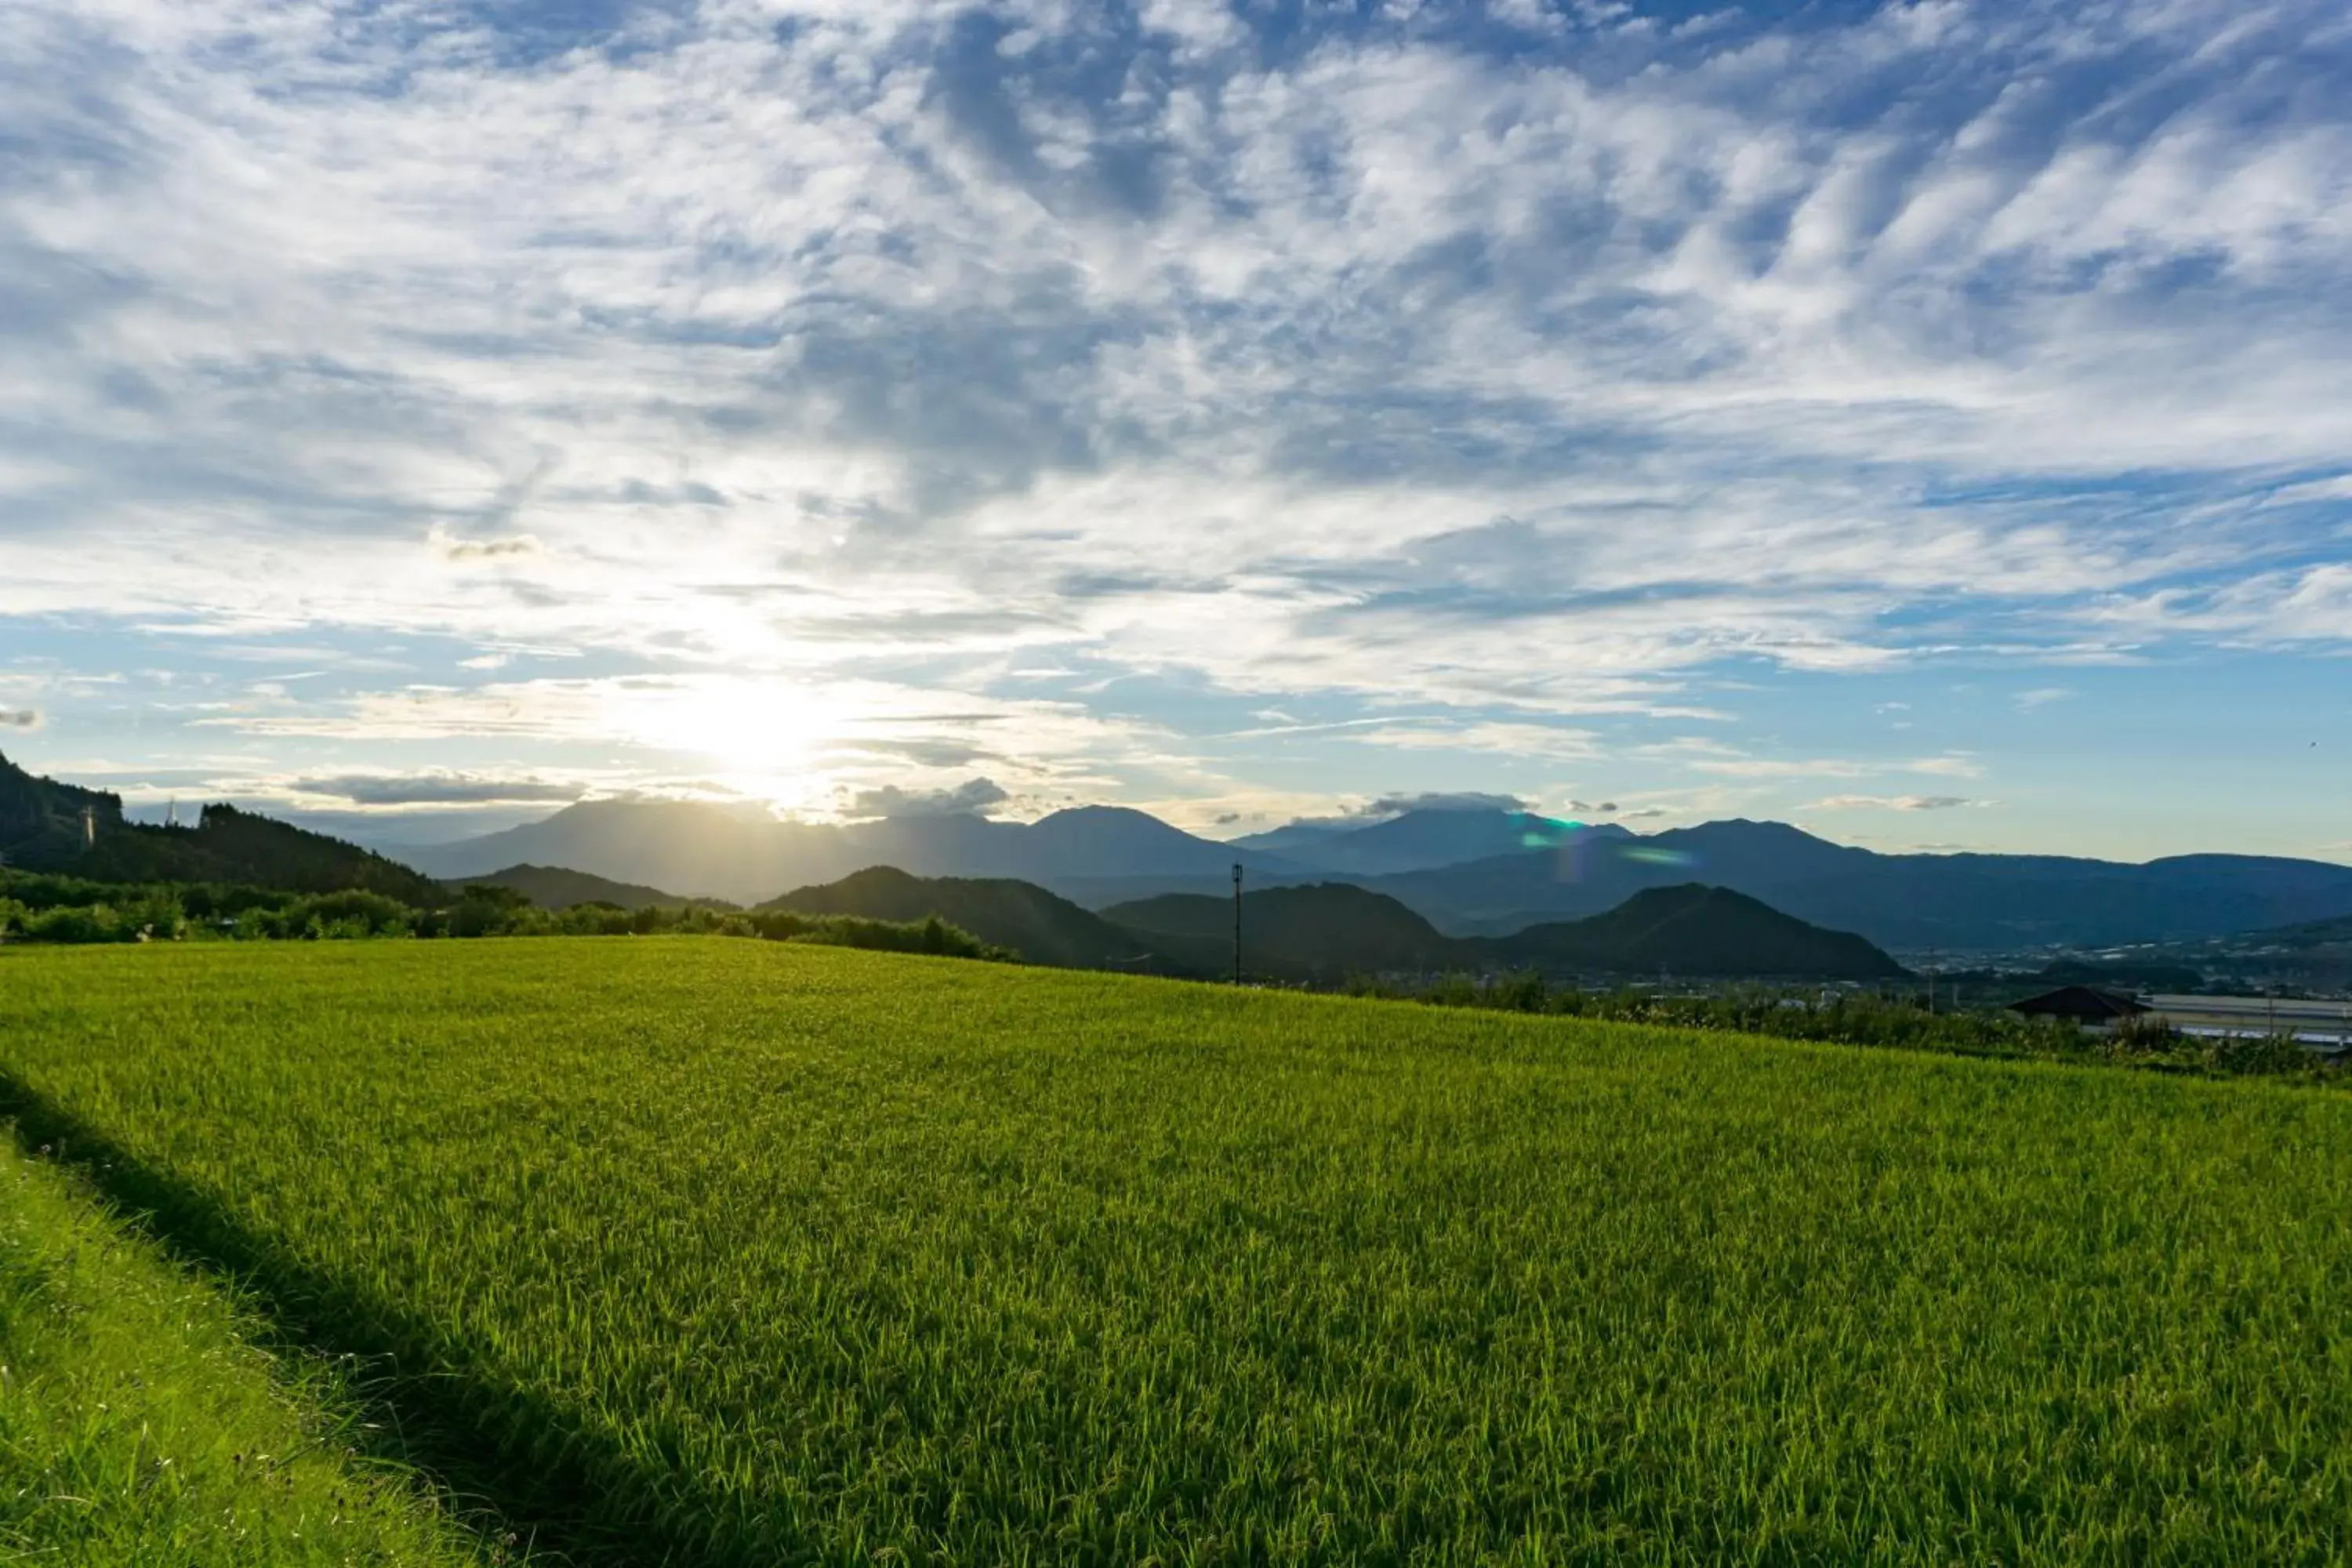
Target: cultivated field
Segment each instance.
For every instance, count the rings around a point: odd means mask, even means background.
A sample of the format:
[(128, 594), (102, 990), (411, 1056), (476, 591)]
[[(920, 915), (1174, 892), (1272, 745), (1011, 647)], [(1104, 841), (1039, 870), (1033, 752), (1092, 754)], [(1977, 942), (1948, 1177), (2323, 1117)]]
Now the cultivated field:
[(0, 952), (0, 1058), (30, 1140), (66, 1147), (184, 1249), (244, 1272), (290, 1336), (367, 1356), (415, 1458), (581, 1563), (2336, 1562), (2352, 1551), (2352, 1097), (2253, 1083), (1893, 1054), (755, 942), (586, 940)]

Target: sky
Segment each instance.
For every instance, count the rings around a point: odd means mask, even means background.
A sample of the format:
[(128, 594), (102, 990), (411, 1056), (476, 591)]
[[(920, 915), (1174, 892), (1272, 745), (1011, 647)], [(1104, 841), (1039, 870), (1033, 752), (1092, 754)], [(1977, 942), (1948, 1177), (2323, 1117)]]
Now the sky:
[(930, 4), (928, 0), (15, 0), (0, 40), (0, 753), (148, 806), (227, 797), (383, 840), (445, 838), (624, 792), (742, 800), (803, 816), (1128, 803), (1219, 837), (1458, 791), (1645, 830), (1723, 816), (1774, 817), (1874, 848), (2007, 848), (2138, 858), (2203, 849), (2352, 858), (2352, 15), (2338, 1), (1730, 5), (1569, 0)]

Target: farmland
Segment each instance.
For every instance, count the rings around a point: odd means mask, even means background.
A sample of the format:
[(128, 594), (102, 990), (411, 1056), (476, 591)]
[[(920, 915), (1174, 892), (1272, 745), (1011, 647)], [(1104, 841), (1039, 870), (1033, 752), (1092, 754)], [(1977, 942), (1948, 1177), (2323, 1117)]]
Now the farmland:
[(58, 1144), (183, 1251), (246, 1278), (284, 1335), (365, 1361), (417, 1464), (577, 1563), (976, 1562), (2337, 1562), (2352, 1546), (2352, 1098), (2273, 1086), (1893, 1053), (770, 943), (580, 939), (0, 952), (0, 1068), (27, 1142)]

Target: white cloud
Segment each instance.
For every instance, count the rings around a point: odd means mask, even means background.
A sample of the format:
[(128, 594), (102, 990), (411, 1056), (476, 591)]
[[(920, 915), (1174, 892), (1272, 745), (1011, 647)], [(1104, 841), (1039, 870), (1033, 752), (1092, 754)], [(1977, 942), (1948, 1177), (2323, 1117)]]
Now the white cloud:
[(1965, 797), (1948, 795), (1911, 795), (1886, 796), (1846, 794), (1828, 796), (1811, 803), (1802, 809), (1841, 811), (1864, 809), (1887, 809), (1910, 812), (1952, 809), (1976, 804)]

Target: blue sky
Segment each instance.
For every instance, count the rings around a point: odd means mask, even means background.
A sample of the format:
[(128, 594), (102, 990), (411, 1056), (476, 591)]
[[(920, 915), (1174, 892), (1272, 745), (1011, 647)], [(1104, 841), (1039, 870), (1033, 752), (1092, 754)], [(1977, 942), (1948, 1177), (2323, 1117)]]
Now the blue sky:
[(392, 836), (442, 836), (617, 791), (740, 797), (818, 816), (934, 793), (1014, 816), (1109, 799), (1227, 833), (1421, 792), (1480, 791), (1645, 829), (1728, 815), (1782, 817), (1853, 843), (2152, 855), (2204, 847), (2352, 858), (2352, 23), (2340, 4), (1631, 5), (1596, 3), (1150, 4), (21, 0), (0, 40), (0, 752), (145, 802), (231, 797)]

